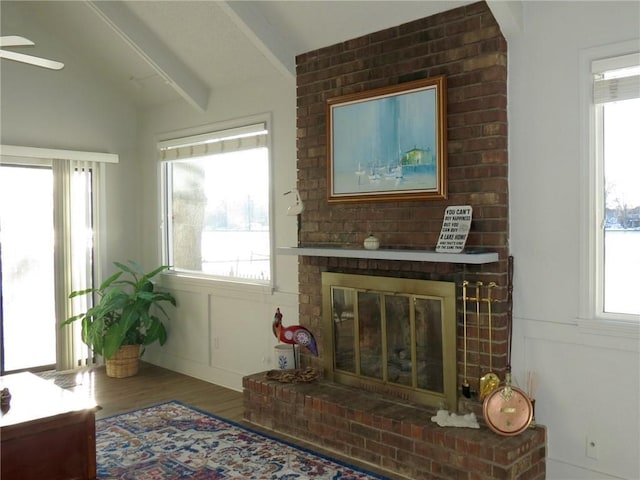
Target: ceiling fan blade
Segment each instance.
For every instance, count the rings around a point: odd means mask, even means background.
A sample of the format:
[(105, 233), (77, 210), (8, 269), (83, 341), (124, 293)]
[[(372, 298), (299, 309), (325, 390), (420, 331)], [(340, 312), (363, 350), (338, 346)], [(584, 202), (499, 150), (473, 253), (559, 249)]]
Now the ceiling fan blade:
[(56, 61), (19, 53), (4, 50), (0, 50), (0, 58), (3, 58), (15, 61), (29, 64), (49, 69), (58, 70), (62, 69), (65, 65), (63, 63)]
[(18, 36), (2, 36), (0, 39), (0, 48), (10, 46), (33, 46), (35, 42), (33, 42), (28, 39), (24, 37)]

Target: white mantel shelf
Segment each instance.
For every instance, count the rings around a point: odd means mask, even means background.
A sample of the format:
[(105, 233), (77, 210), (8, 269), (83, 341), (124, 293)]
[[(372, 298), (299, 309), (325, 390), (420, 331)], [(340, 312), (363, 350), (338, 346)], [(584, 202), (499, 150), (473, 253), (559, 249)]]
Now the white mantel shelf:
[(375, 250), (319, 247), (276, 247), (277, 254), (285, 255), (333, 257), (411, 261), (442, 263), (475, 264), (484, 264), (497, 262), (499, 258), (498, 253), (485, 251), (456, 253), (443, 253), (425, 250), (404, 250), (382, 249)]

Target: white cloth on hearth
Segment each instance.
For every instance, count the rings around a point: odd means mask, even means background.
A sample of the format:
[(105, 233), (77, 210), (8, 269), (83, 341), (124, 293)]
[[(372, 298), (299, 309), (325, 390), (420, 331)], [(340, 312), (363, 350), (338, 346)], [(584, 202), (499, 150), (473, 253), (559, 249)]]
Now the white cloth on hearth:
[(471, 413), (463, 415), (458, 415), (454, 413), (450, 413), (446, 410), (438, 410), (437, 414), (430, 419), (442, 427), (455, 427), (476, 428), (480, 428), (474, 413)]

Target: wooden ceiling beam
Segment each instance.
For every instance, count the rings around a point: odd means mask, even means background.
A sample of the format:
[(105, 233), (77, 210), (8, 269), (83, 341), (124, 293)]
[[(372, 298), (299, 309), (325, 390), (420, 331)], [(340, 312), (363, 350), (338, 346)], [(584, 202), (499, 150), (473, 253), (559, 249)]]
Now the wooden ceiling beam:
[(254, 5), (255, 2), (245, 1), (224, 1), (219, 4), (233, 21), (267, 59), (287, 78), (294, 82), (296, 77), (295, 53), (292, 47), (281, 35), (265, 18)]
[(203, 82), (176, 56), (166, 47), (162, 41), (121, 2), (111, 1), (88, 1), (87, 3), (99, 16), (106, 23), (173, 88), (190, 104), (202, 112), (207, 110), (210, 93), (209, 87)]

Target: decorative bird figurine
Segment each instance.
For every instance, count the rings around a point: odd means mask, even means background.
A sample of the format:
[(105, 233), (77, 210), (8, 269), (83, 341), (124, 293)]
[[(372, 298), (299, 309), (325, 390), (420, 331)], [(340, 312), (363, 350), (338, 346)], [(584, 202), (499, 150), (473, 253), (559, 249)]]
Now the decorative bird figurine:
[(318, 356), (317, 343), (312, 333), (306, 328), (300, 325), (285, 327), (282, 324), (282, 318), (283, 316), (279, 308), (277, 308), (272, 325), (274, 336), (281, 342), (293, 345), (297, 344), (306, 347), (314, 356)]

